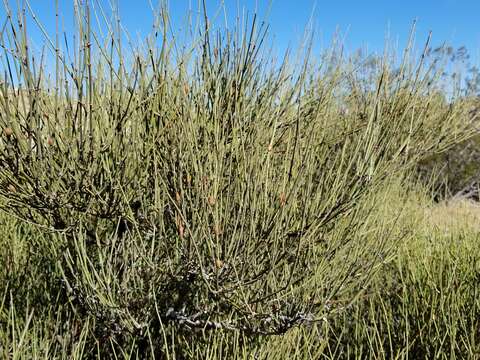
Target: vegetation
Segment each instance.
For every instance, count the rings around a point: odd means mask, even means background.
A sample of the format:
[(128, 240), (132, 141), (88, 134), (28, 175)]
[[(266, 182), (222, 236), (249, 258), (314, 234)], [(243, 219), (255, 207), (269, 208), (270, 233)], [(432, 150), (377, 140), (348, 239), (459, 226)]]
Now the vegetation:
[(423, 179), (424, 183), (429, 185), (436, 199), (440, 201), (453, 197), (464, 197), (479, 200), (480, 169), (479, 166), (479, 145), (480, 139), (478, 134), (468, 139), (459, 143), (443, 153), (433, 155), (422, 160), (418, 165), (418, 172), (419, 178)]
[(88, 2), (76, 8), (77, 34), (73, 45), (45, 34), (46, 50), (38, 57), (28, 44), (27, 13), (36, 21), (30, 6), (17, 13), (7, 7), (8, 21), (1, 34), (2, 64), (5, 70), (0, 95), (0, 203), (3, 232), (0, 241), (0, 353), (3, 358), (158, 358), (162, 359), (215, 358), (322, 358), (463, 357), (478, 353), (477, 251), (475, 230), (464, 224), (445, 231), (434, 226), (432, 213), (437, 210), (413, 175), (421, 162), (471, 138), (476, 133), (468, 108), (455, 91), (448, 101), (441, 91), (442, 69), (428, 59), (429, 41), (418, 61), (413, 57), (410, 43), (399, 66), (391, 53), (381, 58), (346, 56), (335, 45), (317, 61), (311, 55), (312, 38), (308, 36), (296, 55), (287, 54), (280, 62), (270, 56), (266, 27), (255, 17), (232, 30), (215, 30), (206, 15), (191, 25), (191, 37), (181, 42), (169, 31), (168, 10), (160, 7), (151, 36), (127, 52), (120, 23), (106, 23), (106, 34), (93, 27), (91, 9)]

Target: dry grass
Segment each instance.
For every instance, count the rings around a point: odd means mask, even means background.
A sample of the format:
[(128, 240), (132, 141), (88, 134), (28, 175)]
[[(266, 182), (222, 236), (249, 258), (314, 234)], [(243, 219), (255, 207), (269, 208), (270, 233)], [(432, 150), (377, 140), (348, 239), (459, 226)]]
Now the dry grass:
[(480, 231), (480, 203), (466, 199), (457, 199), (455, 200), (442, 202), (428, 207), (424, 210), (425, 214), (425, 226), (447, 234), (458, 232), (462, 230)]

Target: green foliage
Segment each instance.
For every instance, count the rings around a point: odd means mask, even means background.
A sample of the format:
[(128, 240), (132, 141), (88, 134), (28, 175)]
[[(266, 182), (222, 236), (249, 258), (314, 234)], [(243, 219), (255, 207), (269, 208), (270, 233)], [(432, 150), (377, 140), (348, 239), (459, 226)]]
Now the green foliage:
[[(335, 318), (329, 348), (339, 351), (351, 350), (350, 357), (355, 358), (436, 358), (444, 359), (461, 358), (476, 358), (480, 349), (479, 344), (480, 306), (477, 287), (480, 255), (475, 245), (478, 238), (475, 231), (460, 231), (447, 236), (431, 229), (422, 237), (418, 235), (400, 249), (397, 260), (385, 268), (385, 272), (374, 281), (369, 294), (359, 301), (339, 318)], [(337, 352), (332, 358), (349, 357)]]
[[(324, 340), (332, 319), (343, 319), (404, 235), (395, 231), (395, 219), (374, 212), (376, 204), (390, 201), (383, 191), (395, 179), (401, 183), (420, 159), (444, 150), (469, 136), (472, 130), (463, 120), (466, 109), (459, 103), (446, 104), (434, 89), (440, 75), (423, 61), (409, 61), (409, 47), (399, 69), (386, 56), (359, 68), (357, 59), (342, 58), (334, 48), (316, 65), (310, 60), (308, 40), (294, 62), (287, 55), (280, 64), (272, 60), (266, 47), (266, 30), (254, 17), (251, 23), (232, 31), (212, 31), (205, 13), (202, 27), (193, 29), (196, 36), (182, 44), (169, 34), (168, 13), (162, 7), (151, 36), (129, 54), (123, 53), (120, 29), (104, 36), (92, 30), (89, 3), (77, 8), (78, 41), (70, 52), (45, 34), (56, 64), (53, 79), (31, 50), (22, 13), (16, 22), (9, 10), (8, 30), (1, 34), (2, 60), (8, 70), (2, 82), (0, 101), (0, 204), (10, 231), (1, 239), (2, 253), (0, 324), (0, 354), (9, 357), (81, 358), (85, 357), (162, 358), (221, 358), (225, 356), (283, 358), (271, 335), (292, 336), (290, 346), (297, 347), (298, 357), (322, 350), (331, 343)], [(321, 346), (311, 346), (320, 338)]]

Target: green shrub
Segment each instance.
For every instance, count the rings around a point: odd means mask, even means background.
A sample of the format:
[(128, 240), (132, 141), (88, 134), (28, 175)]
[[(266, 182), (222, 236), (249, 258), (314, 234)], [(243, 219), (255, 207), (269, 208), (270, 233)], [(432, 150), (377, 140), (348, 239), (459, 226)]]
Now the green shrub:
[(447, 235), (431, 231), (422, 238), (419, 233), (402, 247), (395, 262), (389, 265), (362, 298), (338, 318), (333, 319), (329, 348), (333, 358), (348, 358), (347, 353), (350, 352), (350, 358), (378, 358), (385, 359), (428, 358), (451, 359), (476, 358), (480, 349), (479, 344), (480, 308), (477, 286), (479, 275), (480, 257), (475, 245), (478, 239), (474, 231), (456, 231)]
[[(51, 311), (58, 308), (62, 322), (73, 329), (69, 339), (56, 327), (48, 332), (26, 315), (18, 321), (20, 330), (5, 332), (10, 352), (22, 352), (16, 340), (16, 333), (31, 334), (31, 340), (60, 336), (61, 354), (80, 357), (84, 354), (172, 357), (195, 356), (194, 347), (209, 341), (212, 336), (224, 336), (227, 353), (235, 343), (256, 344), (268, 335), (283, 334), (297, 325), (308, 325), (338, 311), (334, 299), (353, 300), (394, 245), (386, 228), (373, 226), (376, 220), (368, 215), (374, 203), (368, 200), (392, 178), (401, 178), (423, 157), (449, 147), (470, 133), (462, 120), (463, 106), (440, 106), (433, 90), (437, 74), (406, 57), (397, 72), (386, 56), (374, 70), (371, 88), (363, 88), (362, 76), (349, 59), (338, 58), (333, 50), (318, 67), (310, 63), (309, 42), (296, 61), (273, 62), (265, 47), (265, 29), (254, 17), (249, 27), (213, 32), (206, 17), (199, 36), (181, 45), (168, 33), (168, 13), (162, 9), (145, 48), (123, 53), (120, 33), (110, 32), (103, 38), (92, 30), (88, 1), (77, 14), (79, 44), (70, 53), (61, 49), (58, 41), (46, 40), (54, 54), (56, 73), (52, 76), (31, 50), (22, 14), (16, 23), (10, 11), (8, 31), (2, 33), (3, 59), (9, 70), (3, 81), (0, 103), (0, 183), (1, 209), (37, 227), (38, 237), (23, 237), (27, 247), (40, 240), (36, 256), (49, 264), (52, 304), (40, 314), (54, 324)], [(6, 313), (30, 308), (15, 298)]]

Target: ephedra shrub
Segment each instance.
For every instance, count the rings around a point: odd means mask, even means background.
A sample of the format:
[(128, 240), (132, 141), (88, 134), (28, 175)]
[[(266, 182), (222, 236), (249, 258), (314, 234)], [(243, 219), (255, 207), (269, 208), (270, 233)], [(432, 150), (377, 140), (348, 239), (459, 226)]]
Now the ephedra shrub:
[[(4, 73), (0, 103), (0, 191), (3, 211), (36, 226), (45, 235), (37, 251), (57, 268), (52, 280), (59, 304), (79, 323), (91, 326), (87, 332), (71, 332), (71, 341), (85, 340), (86, 353), (136, 349), (137, 353), (165, 355), (171, 346), (179, 354), (215, 333), (233, 333), (250, 340), (272, 334), (283, 334), (294, 326), (310, 324), (342, 310), (336, 299), (352, 300), (368, 279), (388, 249), (385, 231), (367, 231), (369, 202), (362, 201), (392, 176), (401, 177), (420, 157), (443, 150), (468, 133), (457, 106), (438, 107), (430, 93), (437, 75), (422, 62), (411, 61), (408, 51), (399, 69), (394, 69), (388, 57), (379, 60), (368, 87), (356, 65), (333, 48), (317, 63), (311, 59), (309, 40), (296, 57), (285, 56), (280, 63), (270, 56), (266, 28), (255, 17), (232, 30), (214, 30), (205, 14), (194, 34), (199, 34), (181, 44), (169, 33), (168, 13), (163, 6), (156, 15), (155, 28), (145, 42), (127, 50), (120, 30), (112, 30), (103, 35), (93, 29), (88, 2), (76, 7), (77, 43), (61, 45), (59, 34), (51, 39), (45, 32), (45, 46), (52, 55), (55, 66), (32, 52), (25, 23), (30, 7), (17, 15), (7, 7), (8, 21), (1, 38)], [(107, 29), (121, 29), (114, 23)]]

